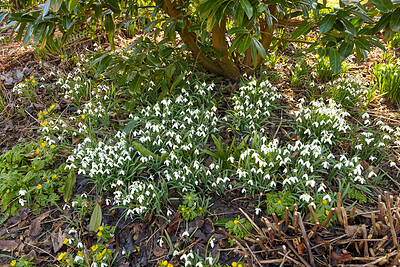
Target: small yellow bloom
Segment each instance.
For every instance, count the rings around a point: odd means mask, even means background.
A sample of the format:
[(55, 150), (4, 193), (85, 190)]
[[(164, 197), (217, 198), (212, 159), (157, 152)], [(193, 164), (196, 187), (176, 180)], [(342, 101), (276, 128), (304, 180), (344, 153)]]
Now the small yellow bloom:
[(34, 79), (34, 78), (33, 74), (31, 77), (30, 75), (30, 79)]
[(326, 209), (325, 214), (328, 216), (330, 212), (327, 210)]
[(15, 266), (17, 262), (15, 261), (17, 260), (13, 260), (12, 262), (11, 260), (10, 266)]
[(54, 109), (55, 107), (54, 103), (53, 105), (50, 106), (50, 109)]
[(93, 251), (96, 251), (98, 249), (98, 245), (95, 245), (91, 247), (92, 252)]
[(66, 262), (69, 263), (72, 261), (70, 259), (66, 259)]
[[(234, 223), (234, 224), (238, 224), (238, 222), (235, 218)], [(236, 266), (236, 265), (235, 264), (235, 266)]]
[(39, 154), (40, 153), (40, 149), (38, 147), (35, 151), (36, 154)]
[(190, 196), (189, 195), (188, 200), (192, 200), (192, 197)]
[(53, 179), (57, 178), (57, 176), (58, 175), (54, 174), (50, 177)]
[(47, 126), (48, 122), (47, 121), (43, 121), (42, 124), (43, 126)]
[(166, 260), (165, 259), (162, 263), (163, 266), (167, 266), (168, 265), (168, 261)]
[(63, 244), (67, 244), (68, 242), (68, 238), (65, 238), (63, 242)]
[(83, 113), (81, 116), (82, 119), (85, 119), (85, 115)]
[(30, 81), (27, 79), (25, 79), (25, 82)]
[(323, 200), (322, 203), (324, 205), (326, 205), (328, 203), (327, 200)]
[(180, 209), (183, 211), (185, 211), (185, 208), (183, 207)]
[(67, 252), (62, 252), (64, 253), (61, 253), (57, 259), (57, 260), (61, 261), (64, 257), (66, 253)]
[(50, 148), (53, 148), (51, 149), (55, 148), (55, 145), (50, 145)]
[(46, 145), (45, 143), (41, 143), (40, 146), (44, 148)]
[(98, 230), (101, 231), (105, 230), (104, 229), (104, 227), (103, 226), (99, 226)]
[(37, 187), (38, 190), (42, 189), (42, 185), (40, 183)]
[(49, 151), (46, 151), (46, 154), (49, 154)]
[(242, 264), (238, 264), (238, 267), (243, 267), (243, 265)]
[(102, 232), (98, 232), (97, 235), (99, 237), (101, 237), (103, 235)]
[(278, 203), (280, 206), (282, 204), (281, 200), (279, 200)]
[(97, 257), (97, 261), (99, 261), (103, 258), (103, 254), (102, 253), (98, 253), (96, 259)]
[(24, 261), (24, 263), (26, 266), (30, 263), (28, 261)]
[(50, 180), (47, 180), (47, 183), (50, 183)]
[(32, 84), (35, 84), (37, 82), (34, 80), (32, 80)]
[(174, 266), (170, 263), (166, 266), (168, 267), (172, 267)]
[(199, 207), (199, 210), (202, 211), (202, 207)]
[(46, 115), (48, 114), (48, 111), (44, 111), (43, 114)]
[(79, 257), (83, 257), (83, 253), (80, 251), (79, 250), (77, 254)]
[(232, 262), (232, 267), (237, 267), (237, 262)]

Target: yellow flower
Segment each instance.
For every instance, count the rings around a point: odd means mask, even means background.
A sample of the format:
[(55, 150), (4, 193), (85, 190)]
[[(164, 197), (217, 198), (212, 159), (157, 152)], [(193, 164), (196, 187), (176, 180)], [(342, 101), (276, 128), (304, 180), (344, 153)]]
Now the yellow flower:
[(57, 259), (57, 260), (61, 261), (64, 257), (66, 253), (67, 252), (62, 252), (64, 253), (61, 253)]
[(48, 111), (44, 111), (43, 114), (46, 115), (48, 114)]
[(324, 205), (328, 204), (327, 203), (327, 200), (323, 200), (322, 203)]
[(192, 197), (190, 196), (189, 195), (188, 200), (192, 200)]
[(185, 208), (183, 207), (180, 209), (183, 211), (185, 211)]
[(162, 263), (163, 266), (167, 266), (168, 265), (168, 261), (166, 260), (165, 259)]
[(72, 261), (70, 259), (66, 259), (66, 262), (69, 263)]
[(58, 175), (54, 174), (50, 177), (53, 179), (57, 178), (57, 176)]
[(17, 260), (13, 260), (12, 262), (11, 260), (10, 266), (15, 266), (17, 262), (15, 261)]
[(32, 80), (32, 84), (35, 84), (37, 82), (34, 80)]
[(41, 124), (44, 126), (47, 126), (48, 122), (47, 121), (43, 121)]
[(202, 207), (199, 207), (199, 210), (202, 211)]
[(47, 183), (50, 183), (50, 180), (47, 180)]
[(102, 232), (98, 232), (97, 235), (99, 237), (103, 236), (102, 235)]
[(237, 267), (237, 262), (232, 262), (232, 267)]
[(80, 251), (78, 251), (77, 256), (82, 257), (83, 257), (83, 253)]
[(85, 119), (85, 115), (83, 113), (81, 116), (82, 119)]
[(105, 230), (104, 229), (104, 227), (103, 226), (99, 226), (98, 230), (101, 231)]
[(24, 263), (26, 266), (30, 263), (28, 261), (24, 261)]
[(280, 206), (282, 204), (281, 200), (279, 200), (278, 203)]
[(98, 245), (95, 245), (91, 247), (92, 251), (96, 251), (98, 249)]
[(326, 209), (325, 214), (328, 216), (330, 212), (327, 210)]
[(30, 79), (34, 79), (34, 78), (33, 74), (31, 77), (30, 75)]
[[(234, 224), (238, 224), (238, 222), (235, 218), (234, 223)], [(235, 264), (235, 266), (236, 266), (236, 265)]]
[(50, 145), (50, 148), (53, 148), (51, 149), (55, 148), (55, 145)]
[(40, 152), (40, 149), (38, 147), (35, 152), (37, 154), (41, 153)]
[(45, 143), (41, 143), (40, 146), (44, 148), (46, 145)]
[(37, 187), (38, 190), (42, 189), (42, 185), (40, 183)]
[(68, 238), (65, 238), (63, 242), (63, 244), (67, 244), (68, 242)]
[(49, 151), (46, 151), (46, 154), (49, 154)]
[(169, 263), (167, 266), (168, 267), (173, 267), (173, 265)]
[(100, 261), (102, 259), (103, 255), (102, 253), (98, 253), (96, 259), (97, 257), (97, 261)]
[(243, 267), (243, 265), (242, 264), (238, 264), (238, 267)]
[(54, 109), (55, 107), (54, 103), (53, 105), (50, 106), (51, 109)]

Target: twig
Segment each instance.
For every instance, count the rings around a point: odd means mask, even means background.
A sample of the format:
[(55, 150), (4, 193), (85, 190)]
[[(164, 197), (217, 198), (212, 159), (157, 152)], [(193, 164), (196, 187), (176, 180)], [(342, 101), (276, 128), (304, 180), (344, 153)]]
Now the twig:
[(398, 251), (393, 251), (395, 252), (392, 252), (384, 256), (379, 258), (376, 260), (371, 262), (364, 265), (362, 266), (365, 267), (375, 265), (377, 263), (381, 262), (383, 260), (395, 255), (399, 253)]
[(400, 188), (400, 183), (393, 178), (386, 172), (380, 168), (378, 169), (383, 172), (393, 183), (395, 183), (398, 188)]
[(392, 232), (392, 236), (394, 244), (394, 245), (398, 250), (399, 248), (399, 243), (398, 245), (397, 235), (394, 226), (392, 214), (391, 210), (391, 206), (392, 204), (390, 200), (389, 195), (387, 191), (385, 191), (385, 197), (388, 210), (389, 219), (391, 232)]
[(312, 267), (302, 256), (298, 254), (298, 253), (294, 247), (290, 242), (289, 240), (285, 239), (284, 240), (292, 252), (299, 258), (302, 263), (308, 267)]
[(317, 217), (311, 204), (310, 203), (308, 207), (313, 218), (315, 223), (317, 224), (318, 223), (319, 225), (319, 221)]
[(258, 224), (255, 224), (253, 220), (250, 218), (248, 214), (244, 212), (240, 207), (239, 209), (244, 216), (245, 216), (247, 220), (249, 220), (252, 225), (256, 230), (259, 235), (263, 235), (263, 233), (261, 229), (256, 225)]
[(334, 212), (335, 212), (335, 208), (331, 208), (330, 212), (329, 213), (322, 226), (320, 227), (322, 228), (326, 227), (332, 217)]
[(300, 226), (300, 227), (303, 237), (305, 243), (308, 251), (309, 257), (309, 259), (311, 266), (315, 267), (315, 263), (312, 251), (311, 250), (310, 242), (304, 226), (304, 224), (301, 217), (300, 213), (298, 213), (298, 218)]
[(261, 263), (259, 262), (257, 258), (254, 254), (246, 242), (246, 247), (247, 247), (250, 253), (253, 257), (260, 267), (262, 267)]

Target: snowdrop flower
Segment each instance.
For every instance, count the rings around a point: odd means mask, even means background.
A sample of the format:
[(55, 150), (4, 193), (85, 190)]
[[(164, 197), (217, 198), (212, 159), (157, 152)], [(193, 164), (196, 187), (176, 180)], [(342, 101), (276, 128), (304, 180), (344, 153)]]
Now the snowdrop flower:
[(255, 211), (256, 215), (260, 215), (258, 214), (262, 211), (261, 210), (260, 208), (256, 208)]
[(214, 248), (214, 242), (215, 238), (213, 236), (210, 240), (210, 244), (211, 248)]
[(168, 210), (166, 214), (168, 215), (166, 216), (171, 216), (172, 215), (172, 211)]
[(187, 237), (189, 237), (189, 233), (186, 231), (182, 233), (182, 238)]
[(162, 246), (164, 242), (162, 238), (161, 237), (158, 241), (159, 246), (162, 247)]
[(80, 242), (77, 244), (77, 248), (83, 248), (83, 246), (82, 242)]
[[(20, 190), (19, 193), (20, 196), (24, 196), (27, 192), (26, 190)], [(22, 204), (22, 206), (23, 206), (23, 205)]]
[(25, 205), (25, 201), (26, 202), (28, 201), (21, 198), (19, 199), (19, 203), (22, 207), (23, 206)]

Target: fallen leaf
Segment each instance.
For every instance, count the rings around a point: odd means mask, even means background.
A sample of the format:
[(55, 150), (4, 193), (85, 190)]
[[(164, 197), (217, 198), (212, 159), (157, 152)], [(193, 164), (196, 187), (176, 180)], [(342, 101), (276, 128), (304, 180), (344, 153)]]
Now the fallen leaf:
[(164, 255), (166, 255), (167, 251), (167, 249), (162, 248), (158, 246), (156, 246), (153, 250), (153, 252), (156, 257), (160, 257)]
[[(345, 230), (346, 233), (348, 237), (353, 237), (355, 234), (360, 233), (361, 233), (361, 229), (359, 226), (351, 225), (349, 225)], [(359, 228), (360, 230), (358, 230)]]
[(332, 252), (330, 256), (333, 259), (340, 262), (344, 262), (347, 261), (352, 260), (352, 256), (349, 254), (338, 254), (334, 252)]
[(53, 243), (53, 249), (55, 253), (59, 251), (62, 247), (64, 245), (63, 242), (64, 241), (66, 237), (65, 232), (64, 234), (60, 228), (57, 234), (55, 232), (52, 236), (51, 234), (52, 245)]
[(168, 234), (170, 235), (176, 230), (181, 219), (181, 217), (179, 213), (180, 212), (176, 212), (173, 216), (169, 225), (167, 229)]
[(22, 243), (20, 241), (12, 240), (0, 240), (0, 251), (9, 252), (11, 252), (17, 250), (18, 248)]

